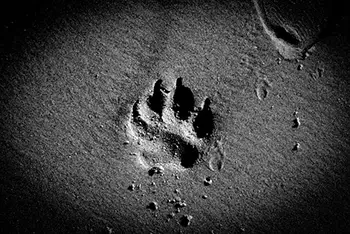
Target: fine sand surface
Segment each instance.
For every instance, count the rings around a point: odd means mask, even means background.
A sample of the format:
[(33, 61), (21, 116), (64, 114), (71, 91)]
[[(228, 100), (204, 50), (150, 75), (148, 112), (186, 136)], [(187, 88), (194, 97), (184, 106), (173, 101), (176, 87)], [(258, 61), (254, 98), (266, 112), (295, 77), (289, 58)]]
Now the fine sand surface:
[(327, 20), (328, 12), (312, 11), (306, 21), (283, 16), (283, 7), (258, 0), (226, 1), (167, 2), (63, 1), (27, 4), (18, 10), (15, 3), (7, 10), (14, 16), (7, 18), (2, 16), (1, 40), (0, 123), (0, 233), (331, 233), (350, 232), (350, 157), (350, 97), (350, 70), (347, 15), (341, 15), (332, 30), (309, 26), (321, 23), (320, 16)]

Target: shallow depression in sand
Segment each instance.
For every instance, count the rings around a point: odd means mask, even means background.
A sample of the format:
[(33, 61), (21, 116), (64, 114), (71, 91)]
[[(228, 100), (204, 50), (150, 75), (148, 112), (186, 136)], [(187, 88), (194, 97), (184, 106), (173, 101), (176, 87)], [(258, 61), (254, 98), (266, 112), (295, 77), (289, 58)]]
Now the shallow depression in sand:
[(213, 114), (210, 107), (210, 98), (205, 99), (202, 107), (195, 111), (194, 103), (194, 97), (191, 89), (185, 86), (182, 78), (178, 78), (174, 83), (174, 89), (165, 88), (162, 80), (158, 80), (154, 83), (152, 95), (147, 93), (134, 103), (130, 115), (127, 125), (129, 138), (134, 142), (138, 152), (136, 155), (138, 164), (146, 168), (156, 165), (160, 165), (170, 169), (179, 171), (194, 167), (200, 159), (206, 147), (206, 143), (210, 140), (214, 129), (214, 121)]

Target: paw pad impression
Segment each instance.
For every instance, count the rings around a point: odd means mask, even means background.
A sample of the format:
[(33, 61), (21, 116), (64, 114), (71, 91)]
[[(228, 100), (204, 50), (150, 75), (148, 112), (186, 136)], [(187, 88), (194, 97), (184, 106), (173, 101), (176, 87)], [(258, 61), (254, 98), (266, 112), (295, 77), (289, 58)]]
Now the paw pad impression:
[(211, 102), (209, 98), (205, 99), (202, 107), (195, 109), (195, 103), (194, 96), (190, 88), (184, 86), (182, 78), (178, 78), (175, 83), (175, 87), (169, 87), (161, 80), (156, 81), (151, 92), (146, 95), (135, 102), (132, 108), (129, 124), (130, 135), (137, 144), (140, 152), (139, 159), (145, 167), (162, 166), (172, 169), (179, 170), (183, 170), (187, 168), (192, 168), (199, 160), (204, 151), (206, 143), (210, 141), (214, 130), (214, 116), (210, 106)]

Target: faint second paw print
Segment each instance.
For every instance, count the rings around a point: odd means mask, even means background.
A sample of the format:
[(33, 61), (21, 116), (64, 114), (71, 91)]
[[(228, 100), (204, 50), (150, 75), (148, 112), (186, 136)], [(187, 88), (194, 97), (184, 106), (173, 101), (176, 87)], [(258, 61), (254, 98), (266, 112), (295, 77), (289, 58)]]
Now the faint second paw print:
[(171, 86), (167, 85), (161, 80), (156, 81), (151, 91), (134, 103), (130, 116), (129, 125), (129, 130), (130, 136), (134, 142), (137, 142), (137, 147), (139, 151), (139, 162), (146, 167), (150, 167), (158, 165), (177, 170), (184, 170), (187, 168), (191, 168), (198, 163), (206, 148), (207, 143), (211, 141), (213, 133), (215, 129), (214, 115), (210, 107), (211, 103), (209, 98), (205, 99), (201, 107), (196, 108), (195, 103), (194, 96), (190, 88), (184, 86), (182, 78), (178, 78)]

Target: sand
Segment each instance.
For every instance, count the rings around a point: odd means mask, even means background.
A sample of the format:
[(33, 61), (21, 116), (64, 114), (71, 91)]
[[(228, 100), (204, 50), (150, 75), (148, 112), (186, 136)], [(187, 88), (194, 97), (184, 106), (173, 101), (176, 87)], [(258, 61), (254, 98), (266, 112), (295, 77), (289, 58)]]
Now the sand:
[(14, 15), (10, 18), (2, 17), (0, 103), (0, 123), (1, 233), (254, 233), (324, 233), (349, 231), (349, 152), (349, 52), (347, 24), (348, 16), (344, 14), (331, 34), (323, 34), (322, 27), (308, 28), (311, 23), (319, 23), (319, 15), (310, 13), (308, 21), (302, 22), (283, 15), (283, 6), (269, 4), (261, 11), (261, 1), (240, 1), (166, 2), (67, 1), (22, 5), (29, 9), (16, 10), (16, 5), (7, 10)]

